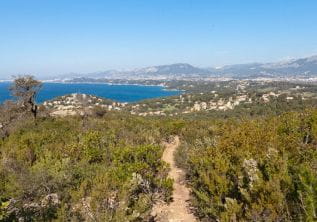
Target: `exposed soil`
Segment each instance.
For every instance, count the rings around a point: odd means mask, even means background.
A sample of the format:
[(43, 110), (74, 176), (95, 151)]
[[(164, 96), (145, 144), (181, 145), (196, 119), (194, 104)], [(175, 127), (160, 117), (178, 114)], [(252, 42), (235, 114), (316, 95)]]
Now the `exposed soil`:
[(155, 218), (155, 221), (160, 222), (196, 222), (197, 220), (190, 210), (189, 206), (190, 194), (190, 189), (185, 186), (185, 172), (181, 169), (176, 166), (174, 158), (174, 154), (180, 143), (179, 137), (175, 136), (173, 141), (169, 143), (165, 143), (165, 149), (162, 158), (162, 160), (170, 164), (170, 168), (169, 177), (174, 180), (173, 189), (172, 202), (168, 205), (164, 203), (157, 203), (153, 209), (152, 214)]

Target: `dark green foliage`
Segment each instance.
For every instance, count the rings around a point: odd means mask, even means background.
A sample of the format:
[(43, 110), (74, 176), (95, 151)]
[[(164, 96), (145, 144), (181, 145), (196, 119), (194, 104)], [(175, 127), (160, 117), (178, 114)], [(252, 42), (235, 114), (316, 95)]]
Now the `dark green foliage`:
[(172, 181), (167, 178), (167, 166), (161, 161), (162, 149), (159, 144), (163, 137), (156, 125), (158, 121), (153, 121), (110, 114), (101, 119), (89, 118), (87, 126), (83, 128), (79, 118), (47, 119), (38, 120), (36, 124), (32, 121), (26, 121), (0, 143), (0, 173), (1, 177), (0, 188), (0, 220), (6, 221), (17, 220), (22, 217), (27, 221), (49, 221), (54, 220), (63, 221), (67, 220), (130, 221), (138, 221), (142, 218), (148, 218), (150, 210), (155, 198), (160, 197), (168, 202), (172, 187)]
[(34, 78), (35, 77), (27, 75), (25, 76), (21, 76), (15, 79), (11, 87), (10, 86), (10, 90), (13, 96), (16, 97), (18, 104), (23, 108), (25, 112), (31, 112), (36, 119), (37, 114), (37, 110), (38, 108), (35, 102), (36, 97), (38, 93), (42, 86), (42, 83)]
[(219, 220), (224, 221), (315, 221), (317, 210), (317, 151), (316, 147), (317, 141), (317, 111), (307, 111), (302, 113), (288, 113), (279, 117), (249, 120), (207, 121), (195, 121), (195, 124), (190, 124), (182, 130), (183, 134), (182, 138), (184, 142), (182, 147), (179, 151), (178, 162), (187, 169), (188, 178), (193, 191), (193, 204), (197, 209), (198, 216), (213, 221)]

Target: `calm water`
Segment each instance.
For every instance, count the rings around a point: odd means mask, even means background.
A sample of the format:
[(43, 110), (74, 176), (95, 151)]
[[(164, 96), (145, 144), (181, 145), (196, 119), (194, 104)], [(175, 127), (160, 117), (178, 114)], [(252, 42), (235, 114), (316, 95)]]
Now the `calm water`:
[[(157, 86), (148, 86), (126, 85), (117, 85), (95, 84), (75, 84), (53, 83), (44, 83), (42, 88), (37, 98), (37, 102), (42, 103), (43, 101), (52, 99), (55, 97), (73, 93), (82, 93), (89, 94), (110, 99), (115, 100), (121, 102), (134, 102), (146, 99), (168, 96), (174, 95), (178, 95), (180, 93), (177, 91), (166, 91), (163, 87)], [(0, 103), (8, 99), (11, 99), (9, 89), (10, 83), (0, 83)]]

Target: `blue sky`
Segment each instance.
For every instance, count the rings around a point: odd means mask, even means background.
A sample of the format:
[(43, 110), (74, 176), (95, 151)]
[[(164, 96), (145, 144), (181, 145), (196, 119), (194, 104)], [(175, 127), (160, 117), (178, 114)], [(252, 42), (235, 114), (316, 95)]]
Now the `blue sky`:
[(84, 73), (112, 69), (126, 69), (154, 65), (184, 62), (203, 67), (220, 66), (227, 64), (276, 61), (288, 58), (309, 56), (317, 53), (317, 0), (111, 0), (2, 0), (0, 6), (0, 78), (17, 74), (53, 75), (74, 72)]

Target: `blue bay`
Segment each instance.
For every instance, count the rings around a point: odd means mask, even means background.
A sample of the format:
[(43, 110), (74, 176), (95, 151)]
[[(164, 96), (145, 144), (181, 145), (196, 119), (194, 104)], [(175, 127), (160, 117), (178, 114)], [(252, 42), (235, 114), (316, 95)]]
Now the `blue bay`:
[[(177, 95), (181, 92), (177, 91), (172, 91), (164, 90), (164, 87), (158, 86), (152, 86), (130, 85), (119, 85), (97, 84), (77, 84), (55, 83), (44, 83), (42, 88), (38, 96), (37, 100), (38, 104), (56, 97), (68, 94), (75, 93), (82, 93), (89, 94), (101, 97), (110, 99), (121, 102), (135, 102), (146, 99)], [(10, 96), (9, 87), (11, 83), (6, 82), (2, 82), (0, 85), (0, 103), (2, 103), (6, 100), (13, 98)]]

